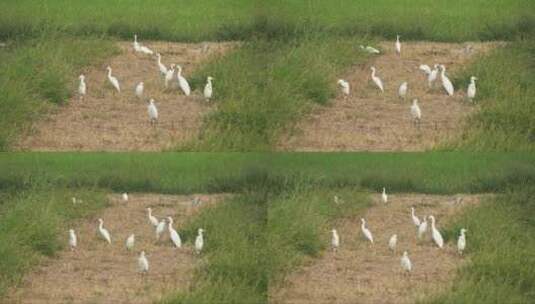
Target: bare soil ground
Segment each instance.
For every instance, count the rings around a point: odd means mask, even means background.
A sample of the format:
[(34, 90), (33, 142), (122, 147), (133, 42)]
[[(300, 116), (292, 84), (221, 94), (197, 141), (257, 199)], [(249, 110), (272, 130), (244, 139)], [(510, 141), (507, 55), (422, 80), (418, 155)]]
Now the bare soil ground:
[[(402, 44), (401, 57), (394, 53), (394, 42), (383, 42), (379, 45), (384, 51), (363, 65), (355, 65), (344, 75), (339, 77), (349, 81), (352, 93), (347, 99), (341, 94), (327, 107), (315, 106), (309, 115), (296, 125), (295, 129), (281, 139), (279, 146), (280, 150), (303, 151), (416, 151), (426, 150), (455, 136), (462, 127), (464, 118), (478, 107), (465, 101), (466, 84), (461, 88), (457, 87), (454, 96), (448, 97), (442, 88), (439, 76), (432, 91), (428, 89), (426, 75), (418, 69), (420, 64), (426, 64), (432, 67), (435, 63), (444, 64), (447, 69), (446, 74), (450, 76), (464, 66), (477, 55), (482, 55), (501, 43), (470, 43), (460, 44), (425, 42), (407, 42)], [(410, 106), (413, 98), (418, 98), (422, 114), (422, 122), (420, 130), (413, 125), (410, 116)], [(385, 91), (383, 95), (371, 80), (370, 66), (375, 66), (379, 77), (383, 80)], [(404, 81), (408, 82), (408, 92), (405, 101), (398, 97), (398, 88)], [(471, 50), (466, 52), (467, 46), (471, 46)]]
[[(479, 203), (480, 196), (463, 196), (460, 202), (454, 197), (422, 195), (418, 194), (389, 195), (389, 202), (386, 206), (377, 196), (374, 200), (374, 206), (368, 209), (364, 216), (376, 242), (372, 245), (362, 237), (359, 218), (351, 218), (340, 220), (335, 226), (340, 236), (340, 249), (336, 252), (329, 250), (321, 258), (308, 261), (307, 265), (289, 276), (283, 284), (271, 292), (271, 303), (344, 303), (410, 303), (435, 293), (448, 287), (457, 268), (465, 262), (467, 258), (459, 256), (456, 251), (456, 240), (449, 240), (441, 250), (432, 243), (430, 232), (430, 220), (427, 237), (422, 241), (417, 241), (417, 228), (413, 225), (410, 215), (410, 207), (414, 206), (418, 217), (435, 215), (439, 229), (466, 206)], [(413, 264), (413, 272), (409, 275), (404, 274), (400, 265), (400, 258), (406, 249)], [(398, 234), (397, 248), (394, 253), (389, 250), (388, 242), (392, 234)], [(468, 249), (470, 236), (467, 231)]]
[[(155, 229), (148, 222), (146, 207), (152, 207), (154, 215), (160, 218), (171, 216), (175, 222), (174, 227), (178, 230), (188, 217), (196, 213), (199, 209), (216, 203), (222, 199), (224, 195), (197, 195), (203, 202), (195, 207), (191, 202), (194, 196), (179, 196), (148, 194), (131, 194), (128, 202), (123, 202), (118, 194), (110, 195), (111, 206), (103, 210), (101, 214), (85, 221), (74, 227), (78, 237), (78, 246), (75, 251), (65, 250), (59, 253), (58, 257), (44, 260), (36, 270), (26, 276), (21, 286), (13, 289), (3, 303), (152, 303), (173, 292), (187, 289), (192, 279), (193, 269), (203, 260), (195, 255), (192, 248), (192, 239), (186, 239), (182, 234), (183, 248), (175, 249), (170, 240), (166, 229), (161, 241), (156, 244)], [(137, 270), (137, 259), (141, 250), (146, 252), (150, 268), (148, 275), (143, 280)], [(111, 234), (112, 244), (109, 245), (98, 236), (98, 217), (104, 219), (104, 226)], [(125, 240), (131, 233), (135, 233), (135, 247), (133, 252), (126, 251)], [(65, 241), (67, 244), (68, 232), (65, 232)]]
[[(132, 42), (123, 42), (119, 44), (121, 53), (101, 65), (91, 67), (86, 71), (87, 95), (81, 102), (76, 94), (67, 105), (58, 107), (33, 125), (24, 139), (18, 144), (17, 148), (23, 150), (54, 151), (76, 150), (85, 151), (156, 151), (172, 147), (197, 136), (203, 117), (211, 108), (202, 97), (202, 92), (194, 91), (188, 98), (179, 91), (175, 77), (173, 89), (165, 90), (163, 77), (159, 73), (155, 56), (143, 55), (133, 52)], [(212, 56), (220, 55), (232, 47), (234, 43), (209, 43), (195, 44), (160, 42), (143, 43), (162, 55), (162, 62), (168, 67), (173, 63), (183, 66), (183, 76), (187, 78), (199, 63)], [(148, 98), (154, 98), (159, 111), (159, 123), (155, 128), (150, 125), (147, 112), (147, 103)], [(114, 76), (118, 78), (121, 86), (121, 93), (116, 93), (107, 80), (106, 66), (112, 66)], [(141, 81), (145, 81), (145, 100), (138, 100), (134, 93), (135, 86)], [(77, 92), (78, 81), (72, 90)]]

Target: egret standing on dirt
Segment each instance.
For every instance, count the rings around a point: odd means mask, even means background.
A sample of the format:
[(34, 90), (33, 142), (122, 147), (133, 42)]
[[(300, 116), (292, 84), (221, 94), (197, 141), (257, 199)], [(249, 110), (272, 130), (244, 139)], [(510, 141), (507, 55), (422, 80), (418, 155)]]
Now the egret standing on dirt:
[(80, 81), (79, 83), (78, 92), (80, 101), (82, 101), (83, 100), (85, 96), (87, 91), (87, 87), (85, 81), (85, 74), (84, 76), (83, 74), (79, 76)]
[(127, 238), (125, 245), (126, 245), (126, 249), (130, 251), (133, 250), (135, 243), (135, 236), (136, 235), (132, 234)]
[(173, 64), (172, 63), (169, 70), (167, 70), (165, 77), (165, 88), (168, 88), (169, 86), (169, 84), (172, 80), (174, 76), (174, 69), (175, 65)]
[(158, 116), (158, 111), (153, 99), (152, 98), (149, 102), (148, 108), (147, 108), (150, 121), (151, 125), (154, 125), (156, 122), (157, 124)]
[(149, 263), (145, 255), (145, 252), (143, 251), (142, 250), (138, 259), (138, 269), (141, 274), (145, 274), (148, 273), (149, 269)]
[(124, 202), (128, 202), (129, 197), (128, 196), (128, 192), (127, 194), (126, 192), (122, 194), (122, 199)]
[(466, 247), (466, 239), (465, 232), (468, 230), (464, 228), (463, 227), (460, 231), (460, 235), (458, 239), (457, 245), (458, 253), (462, 255)]
[(389, 248), (391, 251), (395, 251), (395, 250), (397, 243), (397, 234), (393, 234), (389, 240), (388, 246), (389, 244)]
[(181, 248), (182, 242), (181, 244), (181, 239), (178, 233), (173, 227), (173, 219), (170, 217), (168, 217), (168, 228), (170, 236), (170, 238), (172, 242), (175, 246), (177, 248)]
[(408, 88), (408, 84), (407, 82), (403, 82), (400, 86), (398, 90), (398, 94), (401, 99), (405, 99), (407, 92)]
[(478, 79), (476, 77), (472, 76), (470, 79), (470, 83), (467, 90), (467, 98), (468, 98), (470, 102), (472, 102), (476, 95), (476, 85), (475, 81)]
[(408, 252), (406, 251), (405, 250), (401, 259), (401, 266), (403, 270), (407, 272), (411, 272), (412, 270), (412, 264), (408, 256)]
[(138, 99), (142, 99), (143, 98), (144, 88), (144, 82), (139, 82), (136, 87), (135, 90), (135, 94)]
[(381, 91), (382, 92), (384, 92), (384, 89), (382, 80), (377, 76), (376, 75), (376, 68), (372, 66), (371, 68), (372, 72), (371, 77), (373, 81)]
[(421, 239), (423, 235), (427, 232), (427, 216), (424, 216), (422, 221), (418, 228), (418, 239)]
[(401, 44), (399, 39), (400, 37), (400, 35), (397, 35), (395, 46), (396, 52), (399, 56), (401, 52)]
[(361, 218), (361, 230), (366, 239), (370, 241), (373, 245), (373, 237), (371, 232), (366, 226), (366, 222), (364, 218)]
[(421, 112), (420, 108), (418, 104), (418, 99), (413, 99), (413, 102), (410, 108), (410, 113), (414, 124), (419, 127), (420, 126), (421, 118)]
[(339, 236), (336, 229), (332, 229), (332, 233), (331, 246), (333, 250), (333, 251), (337, 251), (338, 247), (339, 247), (340, 241)]
[(118, 80), (116, 77), (112, 76), (112, 68), (109, 66), (107, 67), (108, 73), (107, 77), (109, 81), (112, 85), (117, 91), (119, 93), (121, 92), (120, 87), (120, 85)]
[(382, 190), (381, 198), (384, 204), (385, 202), (385, 205), (388, 201), (388, 196), (386, 192), (386, 188), (384, 186), (383, 188), (383, 192)]
[(77, 237), (74, 230), (72, 229), (70, 229), (69, 232), (69, 245), (71, 250), (74, 250), (77, 246)]
[(360, 48), (365, 51), (371, 54), (379, 54), (380, 52), (379, 50), (373, 47), (369, 46), (364, 47), (363, 45), (360, 45)]
[(200, 228), (198, 230), (198, 234), (195, 241), (195, 250), (197, 254), (200, 254), (204, 246), (204, 242), (203, 235), (204, 229)]
[(168, 71), (167, 67), (163, 64), (162, 65), (161, 58), (161, 54), (159, 53), (156, 54), (157, 58), (157, 62), (160, 73), (164, 76), (166, 75)]
[(182, 76), (182, 67), (179, 65), (177, 65), (177, 69), (178, 69), (177, 73), (177, 77), (178, 83), (180, 88), (186, 96), (189, 96), (191, 92), (191, 90), (189, 84), (186, 79)]
[(449, 78), (445, 75), (446, 69), (444, 65), (440, 65), (441, 73), (441, 77), (442, 85), (445, 90), (449, 96), (452, 96), (454, 93), (454, 88)]
[(413, 207), (411, 207), (411, 217), (414, 225), (418, 227), (419, 227), (421, 223), (419, 218), (415, 215), (415, 208)]
[(207, 82), (204, 88), (203, 94), (206, 101), (209, 101), (212, 97), (213, 92), (212, 81), (214, 78), (210, 76), (207, 77)]
[(134, 38), (133, 47), (136, 52), (141, 52), (141, 48), (140, 45), (137, 40), (137, 34), (134, 34)]
[(103, 220), (100, 218), (98, 219), (99, 223), (99, 230), (100, 236), (110, 244), (111, 244), (111, 239), (109, 231), (103, 227)]
[(444, 243), (443, 238), (440, 232), (436, 227), (435, 224), (435, 219), (432, 215), (428, 217), (431, 219), (432, 235), (433, 240), (439, 248), (443, 248)]
[(154, 216), (152, 214), (152, 210), (150, 207), (146, 209), (147, 211), (148, 217), (151, 224), (156, 227), (159, 223), (158, 219)]
[(159, 241), (161, 236), (165, 229), (165, 221), (163, 218), (158, 224), (156, 227), (156, 237), (157, 241)]
[(427, 81), (428, 81), (428, 87), (431, 88), (432, 88), (434, 83), (437, 78), (439, 69), (439, 65), (437, 64), (435, 64), (434, 67), (434, 69), (429, 73)]
[(349, 96), (350, 92), (350, 87), (349, 82), (346, 81), (342, 79), (339, 79), (337, 83), (341, 88), (342, 92), (345, 96), (343, 97)]

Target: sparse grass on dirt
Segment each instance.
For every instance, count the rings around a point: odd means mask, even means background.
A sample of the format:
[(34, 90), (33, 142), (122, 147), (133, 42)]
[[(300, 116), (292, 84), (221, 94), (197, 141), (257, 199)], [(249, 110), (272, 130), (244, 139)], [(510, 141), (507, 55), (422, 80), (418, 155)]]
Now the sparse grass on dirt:
[[(0, 295), (4, 294), (8, 287), (19, 282), (23, 274), (39, 262), (41, 257), (52, 257), (65, 245), (62, 237), (65, 233), (66, 225), (75, 219), (89, 216), (107, 204), (107, 200), (102, 192), (98, 190), (57, 188), (53, 189), (44, 185), (34, 184), (31, 189), (16, 192), (12, 189), (0, 189), (0, 242), (3, 246), (0, 246)], [(84, 201), (84, 204), (74, 205), (70, 199), (74, 196)]]
[(0, 48), (0, 109), (0, 151), (7, 150), (22, 132), (41, 114), (51, 107), (51, 105), (64, 103), (74, 91), (76, 80), (76, 74), (82, 67), (99, 62), (114, 53), (116, 49), (109, 41), (93, 37), (77, 38), (59, 35), (46, 35), (37, 39), (13, 41), (13, 45), (7, 48)]
[(463, 227), (467, 228), (467, 242), (469, 246), (467, 252), (471, 262), (460, 269), (451, 289), (444, 291), (441, 295), (423, 302), (437, 304), (464, 303), (532, 303), (535, 296), (535, 242), (535, 189), (532, 183), (530, 186), (514, 187), (505, 194), (487, 200), (491, 200), (479, 207), (474, 207), (467, 211), (451, 225), (447, 232), (448, 237), (456, 237), (459, 229)]
[(472, 114), (462, 135), (458, 140), (444, 145), (468, 151), (535, 151), (535, 123), (532, 118), (535, 114), (535, 66), (535, 40), (512, 43), (506, 47), (498, 49), (487, 56), (483, 56), (477, 61), (465, 68), (463, 72), (456, 76), (455, 85), (465, 90), (469, 79), (473, 75), (478, 77), (478, 94), (476, 102), (480, 105), (480, 110)]

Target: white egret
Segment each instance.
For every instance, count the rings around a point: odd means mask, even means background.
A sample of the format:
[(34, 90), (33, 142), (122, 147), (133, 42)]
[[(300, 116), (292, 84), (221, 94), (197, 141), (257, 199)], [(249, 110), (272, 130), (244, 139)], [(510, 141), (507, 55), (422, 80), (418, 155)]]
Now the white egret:
[(71, 199), (73, 204), (76, 205), (77, 203), (77, 198), (76, 197), (72, 197)]
[(371, 232), (366, 226), (366, 222), (364, 218), (361, 218), (361, 230), (366, 239), (373, 243), (373, 237)]
[(177, 78), (179, 86), (183, 92), (186, 96), (189, 96), (191, 91), (189, 84), (186, 79), (182, 76), (182, 67), (179, 65), (177, 65), (177, 70), (178, 68), (177, 74)]
[(430, 67), (426, 64), (421, 64), (419, 67), (419, 69), (423, 71), (427, 75), (429, 75), (432, 71)]
[(383, 188), (383, 192), (382, 190), (381, 198), (384, 204), (385, 202), (385, 205), (388, 201), (388, 196), (386, 192), (386, 188), (384, 186)]
[(77, 237), (74, 230), (72, 229), (70, 229), (69, 232), (69, 245), (72, 251), (73, 250), (77, 247)]
[(412, 264), (409, 258), (407, 250), (406, 252), (405, 250), (401, 259), (401, 266), (403, 270), (407, 272), (411, 272), (412, 270)]
[(340, 204), (341, 201), (340, 200), (338, 196), (336, 194), (334, 197), (334, 203), (336, 204)]
[(141, 51), (141, 47), (137, 40), (137, 34), (134, 34), (134, 40), (133, 45), (134, 49), (136, 52), (140, 52)]
[(155, 124), (157, 122), (158, 118), (158, 111), (153, 99), (151, 99), (147, 108), (150, 121), (151, 124)]
[(170, 68), (167, 72), (165, 76), (165, 88), (168, 88), (169, 86), (169, 84), (172, 80), (174, 76), (174, 69), (175, 65), (173, 64), (171, 64)]
[(460, 231), (460, 235), (458, 239), (457, 246), (458, 251), (462, 256), (462, 254), (466, 247), (466, 239), (465, 232), (468, 230), (464, 228), (463, 227)]
[(427, 227), (428, 225), (427, 220), (427, 216), (424, 216), (422, 221), (418, 228), (418, 239), (421, 239), (423, 235), (427, 232)]
[(398, 94), (401, 99), (405, 99), (407, 92), (408, 88), (408, 84), (407, 82), (403, 82), (400, 86), (398, 90)]
[(395, 251), (395, 250), (397, 243), (397, 234), (393, 234), (389, 240), (388, 246), (391, 251)]
[(149, 263), (147, 259), (144, 251), (141, 251), (140, 255), (138, 259), (138, 269), (140, 273), (144, 274), (148, 273), (149, 269)]
[(339, 79), (337, 82), (337, 83), (341, 88), (342, 91), (345, 96), (348, 96), (350, 93), (350, 87), (349, 82), (346, 81), (342, 79)]
[(126, 192), (122, 194), (122, 199), (124, 202), (128, 202), (129, 197), (128, 196), (128, 192), (127, 194)]
[(413, 102), (410, 108), (410, 112), (413, 123), (419, 127), (420, 126), (421, 118), (421, 110), (418, 104), (418, 99), (413, 99)]
[(80, 81), (79, 83), (78, 92), (80, 100), (84, 100), (83, 99), (85, 96), (87, 91), (87, 87), (85, 81), (85, 74), (84, 76), (83, 74), (79, 76)]
[(443, 248), (444, 243), (443, 238), (440, 232), (436, 227), (435, 223), (435, 219), (432, 215), (428, 217), (432, 220), (431, 221), (432, 237), (434, 241), (439, 248)]
[(170, 236), (170, 238), (172, 242), (175, 246), (177, 248), (181, 248), (182, 244), (181, 238), (180, 237), (178, 233), (173, 227), (173, 219), (170, 217), (168, 217), (168, 228)]
[(165, 229), (165, 224), (166, 224), (164, 219), (162, 219), (158, 224), (156, 227), (156, 239), (159, 240), (160, 240), (160, 238)]
[(420, 219), (415, 215), (415, 208), (413, 207), (411, 207), (411, 215), (413, 223), (415, 226), (419, 227), (421, 223)]
[(145, 209), (147, 210), (149, 220), (152, 225), (156, 227), (159, 223), (158, 219), (154, 216), (152, 214), (152, 209), (150, 208)]
[(399, 39), (400, 37), (400, 35), (397, 35), (395, 46), (396, 52), (399, 56), (401, 52), (401, 44)]
[(441, 73), (441, 77), (442, 85), (445, 90), (449, 96), (452, 96), (454, 93), (454, 88), (449, 78), (445, 75), (446, 69), (444, 65), (440, 65)]
[(381, 91), (382, 92), (384, 92), (384, 89), (382, 80), (377, 76), (376, 75), (376, 68), (372, 66), (371, 68), (372, 72), (371, 77), (373, 81)]
[(432, 69), (428, 76), (428, 80), (427, 78), (429, 88), (432, 88), (434, 83), (437, 78), (439, 69), (439, 65), (437, 64), (435, 64), (434, 67), (433, 71)]
[(332, 229), (332, 233), (331, 246), (334, 252), (335, 251), (338, 249), (340, 242), (339, 236), (336, 229)]
[(195, 250), (197, 254), (200, 254), (204, 246), (204, 242), (203, 235), (204, 229), (200, 228), (198, 230), (198, 234), (195, 241)]
[(157, 58), (157, 62), (160, 73), (164, 76), (166, 75), (168, 71), (167, 67), (163, 64), (162, 65), (161, 58), (161, 54), (159, 53), (156, 54)]
[(133, 250), (135, 243), (135, 236), (136, 235), (132, 234), (127, 238), (125, 245), (127, 250), (131, 251), (132, 250)]
[(360, 45), (360, 48), (365, 51), (371, 54), (379, 54), (380, 52), (379, 50), (373, 47), (369, 46), (364, 47), (363, 45)]
[(472, 102), (476, 95), (476, 85), (475, 81), (478, 80), (477, 77), (472, 76), (470, 79), (470, 83), (467, 90), (467, 96), (469, 100), (470, 101)]
[(207, 82), (204, 88), (203, 94), (206, 101), (209, 101), (212, 97), (213, 92), (212, 81), (214, 78), (210, 76), (207, 77)]
[(141, 46), (140, 49), (141, 52), (148, 55), (153, 55), (154, 53), (154, 51), (153, 51), (149, 48), (145, 46)]
[(108, 73), (107, 77), (109, 81), (112, 85), (119, 93), (121, 92), (120, 87), (120, 85), (118, 80), (116, 77), (112, 76), (112, 68), (109, 66), (107, 67)]
[(109, 231), (103, 227), (103, 220), (100, 218), (98, 219), (99, 223), (99, 230), (100, 236), (110, 244), (111, 244), (111, 239)]
[(144, 88), (144, 82), (139, 82), (136, 86), (135, 90), (135, 94), (137, 98), (141, 99), (143, 98)]

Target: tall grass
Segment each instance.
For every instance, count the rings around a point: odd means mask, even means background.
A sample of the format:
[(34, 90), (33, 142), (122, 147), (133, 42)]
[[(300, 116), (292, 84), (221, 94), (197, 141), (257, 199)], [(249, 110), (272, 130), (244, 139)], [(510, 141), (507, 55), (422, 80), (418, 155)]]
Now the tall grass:
[(21, 36), (36, 36), (44, 29), (58, 30), (78, 35), (97, 34), (110, 34), (129, 39), (135, 31), (145, 39), (154, 39), (190, 41), (208, 40), (249, 39), (260, 31), (266, 31), (274, 35), (295, 35), (313, 29), (327, 31), (332, 34), (369, 34), (392, 38), (397, 33), (402, 34), (405, 39), (423, 39), (457, 41), (466, 40), (508, 40), (516, 36), (533, 33), (534, 15), (533, 1), (527, 0), (474, 0), (469, 2), (461, 0), (438, 0), (434, 1), (416, 0), (360, 0), (356, 1), (348, 0), (323, 1), (319, 0), (293, 0), (289, 1), (273, 0), (238, 0), (224, 1), (206, 0), (193, 2), (187, 1), (160, 0), (156, 3), (139, 0), (107, 1), (58, 0), (37, 2), (30, 0), (4, 0), (0, 12), (0, 39)]
[[(23, 275), (44, 256), (52, 256), (64, 246), (68, 230), (68, 224), (74, 219), (84, 217), (95, 212), (106, 205), (107, 201), (102, 192), (93, 190), (79, 189), (53, 189), (35, 184), (31, 189), (16, 193), (9, 191), (0, 191), (0, 245), (0, 295), (4, 294), (9, 286), (16, 284), (20, 281)], [(74, 206), (71, 201), (73, 195), (85, 202)]]
[(115, 49), (110, 41), (90, 37), (83, 39), (53, 35), (46, 35), (38, 39), (12, 41), (13, 45), (6, 49), (0, 48), (0, 109), (0, 151), (7, 149), (17, 138), (41, 113), (55, 105), (65, 103), (73, 91), (75, 75), (81, 68), (99, 61), (113, 53)]
[(443, 294), (426, 302), (439, 304), (454, 303), (532, 303), (535, 296), (535, 234), (535, 189), (532, 185), (528, 187), (517, 187), (505, 194), (489, 200), (478, 207), (474, 207), (462, 215), (450, 229), (449, 234), (457, 234), (461, 227), (467, 228), (467, 252), (470, 262), (459, 271), (452, 288)]
[(535, 40), (514, 42), (509, 46), (497, 50), (490, 55), (483, 57), (467, 68), (458, 76), (455, 82), (456, 86), (466, 88), (470, 76), (474, 75), (478, 77), (478, 94), (476, 102), (481, 106), (481, 110), (472, 115), (468, 120), (468, 125), (458, 142), (451, 144), (460, 149), (474, 151), (535, 151), (535, 123), (532, 118), (535, 114), (535, 67)]
[(336, 77), (342, 67), (364, 61), (365, 56), (358, 48), (358, 40), (352, 38), (338, 39), (323, 35), (313, 35), (303, 38), (286, 40), (268, 39), (264, 37), (245, 44), (240, 50), (228, 56), (217, 59), (195, 73), (193, 83), (199, 85), (208, 74), (215, 77), (217, 111), (206, 119), (202, 136), (199, 140), (178, 148), (188, 150), (235, 151), (247, 151), (270, 150), (278, 137), (302, 116), (313, 103), (326, 104), (335, 93)]

